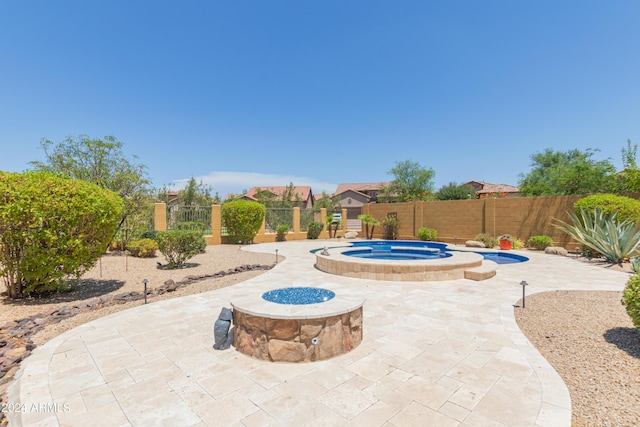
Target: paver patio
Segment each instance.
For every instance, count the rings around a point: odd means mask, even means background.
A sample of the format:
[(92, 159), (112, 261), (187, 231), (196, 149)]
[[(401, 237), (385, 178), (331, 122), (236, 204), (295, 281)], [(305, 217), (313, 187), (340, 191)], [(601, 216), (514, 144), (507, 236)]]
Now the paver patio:
[[(34, 351), (22, 364), (7, 400), (25, 410), (7, 414), (12, 426), (139, 426), (162, 425), (199, 426), (261, 426), (265, 425), (344, 426), (570, 426), (571, 408), (569, 393), (561, 378), (520, 332), (513, 315), (513, 305), (522, 295), (521, 280), (528, 281), (527, 294), (552, 290), (622, 290), (629, 275), (556, 256), (526, 252), (530, 262), (500, 266), (497, 276), (486, 281), (394, 282), (356, 279), (326, 274), (314, 268), (315, 256), (308, 251), (325, 245), (323, 241), (299, 241), (246, 246), (243, 250), (281, 254), (288, 258), (266, 273), (233, 286), (201, 294), (155, 302), (103, 317), (60, 335)], [(231, 349), (220, 351), (213, 349), (213, 325), (222, 307), (229, 307), (230, 298), (239, 293), (256, 293), (287, 286), (320, 286), (341, 293), (361, 293), (365, 298), (362, 344), (347, 354), (325, 361), (299, 364), (273, 363), (256, 360)]]

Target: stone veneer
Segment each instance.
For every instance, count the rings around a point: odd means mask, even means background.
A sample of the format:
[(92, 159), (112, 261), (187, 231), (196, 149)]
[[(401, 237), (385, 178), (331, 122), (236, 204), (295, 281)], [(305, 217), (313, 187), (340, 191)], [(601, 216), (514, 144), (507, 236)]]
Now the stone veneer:
[[(242, 353), (258, 359), (276, 362), (310, 362), (327, 359), (346, 353), (360, 344), (362, 340), (362, 306), (353, 312), (340, 315), (317, 319), (273, 319), (251, 315), (234, 310), (234, 346)], [(315, 337), (317, 344), (313, 343)]]
[(354, 249), (350, 247), (338, 247), (329, 249), (330, 255), (322, 255), (320, 251), (316, 251), (316, 266), (319, 270), (333, 274), (350, 277), (375, 280), (402, 281), (426, 281), (455, 280), (465, 278), (465, 271), (479, 267), (483, 265), (484, 257), (477, 253), (461, 251), (453, 251), (451, 257), (428, 260), (386, 260), (367, 258), (362, 258), (344, 255), (340, 252)]
[(233, 308), (233, 344), (237, 351), (257, 359), (274, 362), (310, 362), (328, 359), (348, 352), (361, 343), (363, 334), (363, 307), (364, 299), (352, 296), (345, 297), (338, 294), (332, 300), (318, 304), (296, 305), (278, 304), (262, 300), (260, 295), (241, 298), (230, 301)]

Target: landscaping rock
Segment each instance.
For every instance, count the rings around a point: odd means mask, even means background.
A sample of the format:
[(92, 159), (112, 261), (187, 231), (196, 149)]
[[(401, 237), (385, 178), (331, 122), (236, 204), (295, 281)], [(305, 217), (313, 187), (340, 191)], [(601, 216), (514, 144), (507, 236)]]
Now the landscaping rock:
[(469, 240), (465, 242), (465, 246), (468, 247), (480, 248), (484, 248), (486, 247), (484, 243), (477, 241), (473, 240)]
[(353, 239), (357, 237), (358, 233), (357, 231), (350, 231), (345, 233), (345, 238), (348, 239)]
[(545, 249), (545, 254), (559, 255), (562, 256), (568, 256), (568, 252), (565, 248), (556, 246), (550, 246)]

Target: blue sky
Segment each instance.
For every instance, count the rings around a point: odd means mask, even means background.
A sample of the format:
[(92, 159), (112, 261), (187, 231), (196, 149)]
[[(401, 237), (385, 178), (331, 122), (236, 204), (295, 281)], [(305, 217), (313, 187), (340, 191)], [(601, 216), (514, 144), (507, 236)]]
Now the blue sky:
[(530, 171), (530, 156), (547, 148), (558, 150), (597, 148), (596, 160), (609, 158), (621, 168), (620, 151), (628, 139), (640, 143), (640, 4), (637, 0), (601, 1), (292, 1), (27, 1), (0, 1), (0, 170), (21, 172), (29, 167), (28, 162), (45, 158), (38, 144), (43, 137), (55, 142), (83, 134), (93, 137), (113, 135), (124, 143), (124, 152), (146, 165), (155, 186), (181, 185), (192, 176), (206, 183), (222, 195), (260, 185), (311, 185), (315, 192), (333, 192), (338, 183), (387, 181), (393, 178), (388, 172), (398, 161), (411, 160), (435, 171), (435, 187), (474, 180), (517, 185), (519, 173)]

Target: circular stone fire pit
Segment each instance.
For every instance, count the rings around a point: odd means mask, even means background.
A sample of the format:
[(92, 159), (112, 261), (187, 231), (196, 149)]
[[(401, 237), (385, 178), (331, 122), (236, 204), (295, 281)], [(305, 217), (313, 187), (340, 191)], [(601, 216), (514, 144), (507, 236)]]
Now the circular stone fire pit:
[(244, 296), (232, 299), (234, 331), (234, 346), (239, 352), (261, 360), (277, 362), (309, 362), (328, 359), (346, 353), (359, 345), (362, 340), (362, 312), (364, 298), (336, 293), (327, 289), (307, 287), (288, 287), (269, 291), (262, 294)]

